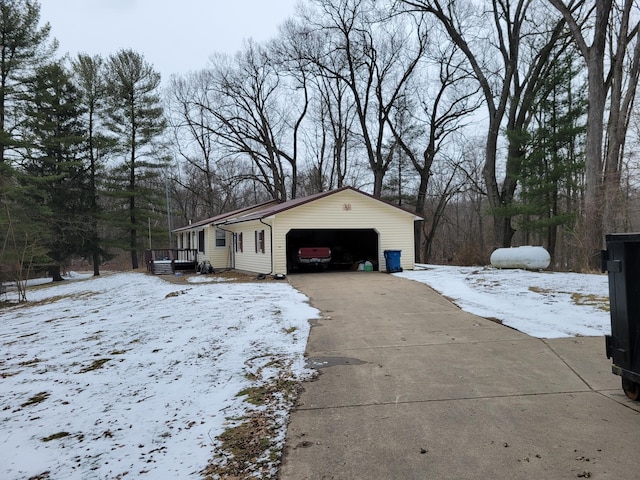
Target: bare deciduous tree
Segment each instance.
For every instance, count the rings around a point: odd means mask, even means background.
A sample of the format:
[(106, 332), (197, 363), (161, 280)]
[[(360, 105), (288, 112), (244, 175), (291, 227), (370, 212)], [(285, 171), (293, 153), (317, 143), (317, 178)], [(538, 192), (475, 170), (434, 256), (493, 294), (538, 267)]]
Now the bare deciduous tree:
[(519, 144), (509, 141), (506, 163), (506, 173), (501, 183), (498, 174), (498, 146), (505, 120), (507, 130), (524, 129), (530, 118), (533, 98), (545, 71), (553, 47), (561, 36), (563, 23), (562, 19), (543, 21), (545, 12), (536, 12), (531, 3), (526, 0), (509, 1), (491, 0), (489, 9), (464, 2), (442, 2), (438, 0), (401, 0), (409, 10), (427, 13), (434, 16), (441, 24), (449, 38), (466, 57), (469, 69), (478, 81), (488, 112), (488, 122), (483, 173), (489, 203), (493, 211), (494, 231), (494, 246), (510, 246), (514, 231), (510, 216), (505, 209), (512, 201), (515, 192), (518, 160), (522, 154)]
[(211, 112), (215, 109), (207, 95), (212, 86), (213, 77), (209, 71), (204, 70), (179, 78), (172, 78), (169, 90), (168, 108), (170, 113), (168, 120), (171, 127), (176, 152), (181, 160), (182, 169), (185, 175), (178, 171), (174, 178), (177, 183), (187, 190), (192, 198), (200, 206), (184, 210), (203, 217), (216, 215), (224, 209), (224, 203), (217, 190), (217, 163), (221, 154), (216, 147), (216, 139), (212, 134), (214, 118)]
[[(589, 265), (596, 268), (605, 231), (614, 231), (621, 227), (620, 183), (621, 163), (624, 147), (624, 140), (629, 124), (631, 111), (637, 87), (640, 64), (639, 22), (636, 2), (632, 0), (617, 2), (610, 0), (589, 1), (585, 0), (548, 0), (563, 15), (585, 64), (588, 82), (588, 108), (585, 154), (586, 169), (584, 210), (582, 214), (582, 240)], [(603, 144), (605, 127), (605, 113), (608, 109), (609, 115), (606, 130), (606, 148)], [(607, 98), (610, 94), (610, 102), (607, 110)]]
[(412, 17), (416, 22), (408, 25), (398, 17), (391, 17), (384, 4), (379, 8), (374, 1), (366, 0), (342, 0), (338, 2), (327, 0), (316, 0), (319, 11), (308, 11), (304, 18), (309, 34), (324, 39), (313, 42), (317, 49), (307, 52), (307, 59), (316, 64), (323, 76), (331, 80), (336, 80), (346, 85), (352, 99), (359, 128), (359, 134), (373, 177), (373, 195), (379, 197), (382, 191), (384, 177), (392, 161), (394, 144), (384, 144), (391, 137), (388, 127), (392, 110), (401, 97), (404, 88), (422, 59), (426, 44), (426, 36), (419, 16)]
[[(477, 84), (469, 81), (471, 77), (464, 68), (455, 46), (444, 42), (445, 48), (438, 48), (438, 42), (432, 42), (429, 55), (431, 63), (428, 69), (436, 79), (428, 79), (422, 82), (412, 81), (405, 94), (404, 99), (395, 110), (396, 115), (410, 117), (405, 121), (398, 121), (388, 123), (401, 149), (407, 155), (419, 177), (419, 184), (415, 204), (416, 213), (421, 216), (426, 216), (427, 196), (429, 182), (433, 175), (432, 166), (438, 155), (442, 155), (442, 149), (455, 150), (449, 142), (452, 137), (458, 137), (470, 119), (470, 115), (480, 107)], [(429, 257), (434, 234), (446, 203), (461, 187), (454, 179), (459, 176), (455, 167), (444, 183), (445, 187), (439, 194), (439, 206), (425, 222), (415, 222), (416, 258), (423, 262), (427, 262)], [(410, 125), (403, 131), (397, 125)], [(409, 108), (413, 104), (418, 104), (418, 108)], [(414, 97), (413, 102), (407, 99)]]
[[(211, 105), (203, 105), (217, 121), (211, 131), (226, 149), (228, 154), (251, 159), (255, 171), (254, 178), (260, 182), (273, 199), (288, 199), (287, 178), (290, 184), (297, 184), (297, 129), (290, 123), (292, 104), (296, 103), (294, 93), (283, 79), (283, 73), (278, 70), (267, 49), (249, 41), (243, 51), (239, 52), (232, 63), (222, 61), (224, 57), (217, 56), (212, 68), (214, 78), (209, 94), (213, 99)], [(298, 124), (304, 116), (308, 99), (303, 88), (300, 112), (293, 123)], [(295, 195), (295, 187), (291, 187), (291, 192)]]

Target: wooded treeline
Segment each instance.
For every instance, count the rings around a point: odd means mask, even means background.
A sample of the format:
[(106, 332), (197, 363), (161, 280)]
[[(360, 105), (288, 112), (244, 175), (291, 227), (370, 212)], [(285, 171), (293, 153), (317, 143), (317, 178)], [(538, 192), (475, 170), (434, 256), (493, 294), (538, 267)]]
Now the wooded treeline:
[(167, 126), (160, 92), (160, 76), (141, 55), (131, 50), (121, 50), (104, 59), (82, 54), (73, 59), (56, 57), (56, 42), (49, 39), (50, 25), (41, 22), (39, 2), (28, 0), (0, 1), (0, 231), (2, 235), (0, 254), (0, 280), (15, 280), (24, 299), (24, 280), (36, 270), (46, 270), (56, 280), (61, 280), (60, 271), (71, 259), (83, 258), (92, 263), (95, 275), (99, 274), (100, 263), (110, 257), (110, 250), (123, 249), (130, 252), (132, 269), (138, 267), (138, 253), (152, 219), (157, 223), (158, 209), (165, 201), (162, 175), (166, 173), (169, 152), (161, 143)]
[(1, 264), (6, 275), (32, 265), (63, 265), (74, 256), (89, 259), (98, 275), (100, 265), (116, 247), (130, 252), (132, 268), (137, 268), (140, 248), (167, 245), (170, 228), (267, 199), (290, 199), (348, 184), (423, 215), (426, 221), (416, 224), (416, 252), (419, 262), (486, 263), (493, 248), (521, 244), (543, 244), (552, 254), (554, 269), (595, 269), (604, 233), (638, 229), (636, 170), (640, 115), (634, 103), (640, 68), (639, 1), (482, 0), (454, 1), (416, 0), (305, 0), (272, 41), (262, 44), (249, 40), (236, 55), (214, 54), (201, 71), (164, 79), (134, 50), (121, 50), (105, 58), (83, 54), (71, 59), (58, 57), (36, 0), (1, 1), (0, 107), (0, 170), (3, 242)]

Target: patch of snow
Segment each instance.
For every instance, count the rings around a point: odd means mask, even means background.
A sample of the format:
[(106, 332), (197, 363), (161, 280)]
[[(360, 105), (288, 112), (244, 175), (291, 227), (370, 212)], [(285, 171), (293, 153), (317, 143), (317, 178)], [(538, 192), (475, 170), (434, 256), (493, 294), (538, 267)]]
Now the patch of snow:
[(522, 270), (514, 269), (505, 270), (486, 267), (467, 267), (432, 265), (418, 265), (416, 270), (400, 272), (394, 275), (424, 283), (451, 300), (463, 310), (479, 316), (498, 319), (504, 324), (530, 335), (540, 338), (556, 338), (578, 336), (599, 336), (611, 333), (610, 315), (608, 311), (608, 279), (606, 274), (584, 274)]
[[(62, 275), (63, 280), (84, 280), (93, 276), (93, 273), (80, 273), (72, 271)], [(52, 278), (48, 277), (38, 278), (30, 279), (25, 282), (27, 286), (36, 286), (49, 284), (53, 282)], [(17, 301), (17, 296), (11, 296), (9, 293), (10, 291), (15, 289), (17, 283), (13, 282), (6, 282), (1, 285), (6, 286), (9, 294), (7, 300), (12, 301)]]
[(215, 277), (209, 276), (200, 275), (196, 276), (191, 276), (187, 278), (187, 283), (203, 283), (224, 282), (236, 280), (235, 278)]
[(0, 375), (3, 381), (0, 402), (0, 479), (25, 479), (48, 471), (51, 478), (77, 479), (96, 478), (196, 478), (214, 455), (215, 437), (224, 431), (227, 419), (241, 417), (248, 407), (238, 392), (253, 385), (247, 374), (262, 368), (266, 375), (278, 375), (285, 367), (296, 380), (311, 374), (303, 358), (311, 320), (320, 314), (307, 303), (307, 298), (287, 284), (209, 284), (179, 286), (145, 274), (120, 273), (71, 282), (64, 282), (28, 292), (29, 304), (4, 308), (0, 325)]

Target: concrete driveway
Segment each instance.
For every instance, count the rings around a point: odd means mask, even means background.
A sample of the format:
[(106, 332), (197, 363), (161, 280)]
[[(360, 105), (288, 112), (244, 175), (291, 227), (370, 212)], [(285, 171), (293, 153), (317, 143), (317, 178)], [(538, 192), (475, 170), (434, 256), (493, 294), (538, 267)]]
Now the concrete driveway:
[(308, 361), (321, 372), (316, 380), (306, 383), (298, 408), (291, 416), (280, 480), (325, 479), (606, 479), (640, 478), (640, 403), (628, 401), (620, 386), (620, 378), (610, 373), (610, 360), (605, 359), (603, 338), (581, 337), (551, 340), (538, 339), (462, 311), (426, 285), (378, 272), (290, 275), (289, 283), (307, 295), (324, 316), (312, 328), (307, 348)]

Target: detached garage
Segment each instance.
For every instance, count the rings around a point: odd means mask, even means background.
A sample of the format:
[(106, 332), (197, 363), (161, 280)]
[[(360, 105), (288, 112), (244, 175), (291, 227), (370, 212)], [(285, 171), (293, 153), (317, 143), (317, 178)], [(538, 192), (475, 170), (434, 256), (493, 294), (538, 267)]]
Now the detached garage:
[[(345, 187), (340, 189), (279, 203), (273, 202), (219, 216), (175, 232), (184, 235), (193, 227), (204, 229), (205, 233), (216, 237), (218, 245), (222, 244), (221, 237), (226, 236), (227, 254), (208, 258), (214, 269), (230, 268), (242, 271), (267, 274), (280, 274), (304, 271), (348, 270), (360, 268), (365, 264), (370, 270), (386, 270), (384, 250), (401, 250), (400, 262), (403, 269), (414, 269), (414, 222), (422, 219), (414, 214), (351, 187)], [(226, 259), (222, 265), (221, 259)]]

